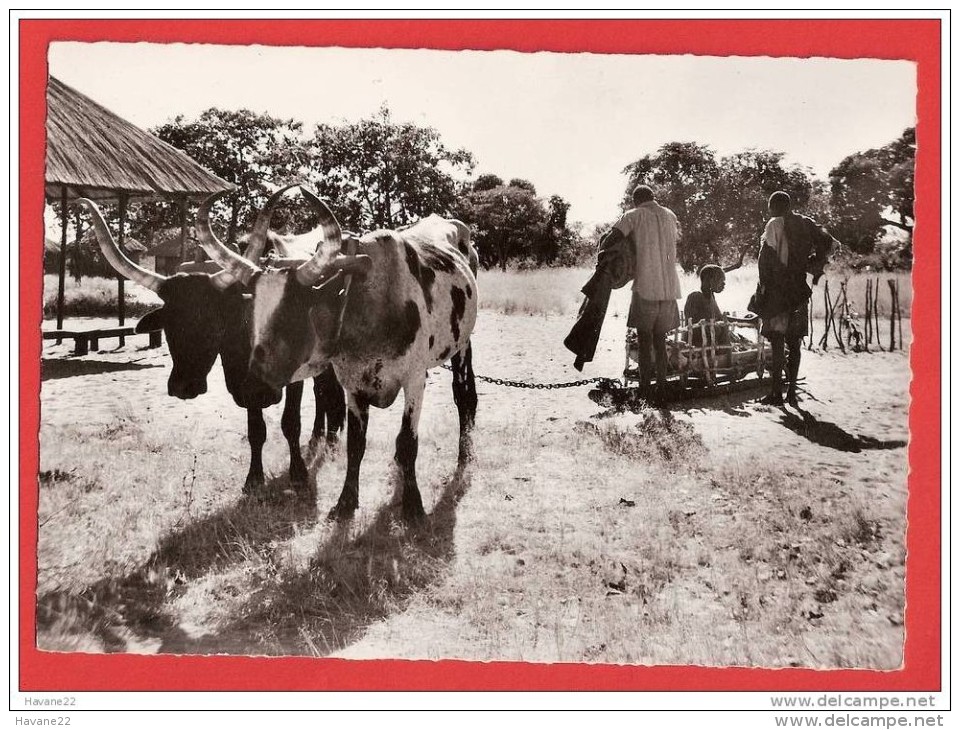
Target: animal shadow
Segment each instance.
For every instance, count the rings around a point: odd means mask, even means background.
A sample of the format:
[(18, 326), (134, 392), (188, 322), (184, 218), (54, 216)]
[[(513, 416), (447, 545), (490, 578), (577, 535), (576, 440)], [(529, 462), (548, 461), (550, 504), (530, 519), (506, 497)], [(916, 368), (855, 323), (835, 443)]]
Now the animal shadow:
[[(191, 523), (168, 534), (144, 564), (122, 579), (105, 579), (77, 594), (59, 590), (38, 598), (38, 632), (51, 638), (42, 649), (78, 650), (62, 637), (90, 634), (98, 641), (93, 651), (199, 654), (277, 655), (328, 655), (361, 638), (368, 627), (399, 610), (412, 595), (438, 580), (453, 557), (457, 505), (471, 483), (469, 471), (459, 467), (445, 482), (432, 512), (424, 522), (406, 527), (399, 519), (397, 508), (386, 504), (358, 534), (349, 523), (335, 524), (304, 569), (280, 569), (246, 596), (224, 622), (200, 637), (185, 630), (169, 610), (169, 603), (183, 593), (190, 583), (248, 560), (251, 552), (287, 540), (297, 531), (317, 523), (316, 499), (244, 499), (212, 516)], [(268, 491), (281, 492), (286, 478), (273, 479)]]
[(850, 434), (834, 423), (816, 418), (812, 413), (796, 407), (797, 415), (785, 409), (782, 410), (781, 422), (786, 428), (816, 444), (845, 452), (858, 453), (865, 450), (882, 450), (900, 448), (908, 443), (904, 440), (881, 440), (868, 436)]
[[(77, 593), (65, 590), (45, 593), (37, 599), (37, 626), (41, 649), (69, 650), (73, 648), (109, 652), (153, 652), (162, 646), (163, 637), (175, 628), (163, 605), (182, 586), (204, 575), (246, 559), (249, 552), (272, 541), (287, 539), (299, 528), (317, 522), (316, 502), (303, 499), (260, 499), (243, 496), (239, 501), (207, 517), (175, 524), (171, 532), (162, 538), (156, 550), (143, 564), (126, 576), (105, 578)], [(270, 480), (264, 490), (272, 494), (281, 494), (288, 481), (285, 475)]]
[(351, 522), (335, 523), (332, 532), (303, 569), (263, 586), (234, 613), (238, 618), (200, 641), (186, 637), (181, 631), (166, 634), (160, 652), (327, 656), (345, 648), (362, 637), (369, 627), (402, 610), (411, 597), (440, 580), (455, 554), (454, 539), (457, 506), (470, 485), (469, 470), (459, 468), (445, 482), (432, 512), (423, 522), (407, 526), (399, 519), (399, 508), (386, 503), (360, 532), (352, 536)]

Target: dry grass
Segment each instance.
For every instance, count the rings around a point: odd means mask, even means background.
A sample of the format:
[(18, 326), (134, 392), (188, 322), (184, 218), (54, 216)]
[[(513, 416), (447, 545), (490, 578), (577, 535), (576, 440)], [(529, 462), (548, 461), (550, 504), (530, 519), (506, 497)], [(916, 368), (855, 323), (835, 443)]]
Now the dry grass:
[[(575, 315), (583, 299), (580, 290), (592, 274), (592, 269), (584, 267), (533, 270), (481, 271), (481, 308), (511, 315)], [(65, 288), (65, 312), (67, 316), (106, 317), (116, 314), (117, 285), (115, 280), (86, 276), (79, 284), (68, 276)], [(848, 296), (855, 312), (864, 312), (867, 281), (879, 276), (881, 284), (880, 317), (889, 316), (890, 298), (887, 279), (894, 279), (900, 282), (902, 317), (909, 318), (911, 310), (912, 288), (910, 273), (901, 272), (868, 275), (861, 272), (851, 275), (848, 281)], [(744, 312), (757, 280), (756, 267), (745, 267), (728, 274), (726, 289), (718, 298), (723, 310)], [(141, 316), (157, 305), (158, 299), (150, 292), (128, 281), (126, 287), (127, 313), (134, 317)], [(57, 294), (57, 276), (48, 274), (44, 278), (44, 318), (54, 317)], [(629, 305), (629, 286), (612, 294), (611, 311), (625, 313)], [(823, 281), (815, 289), (812, 299), (815, 318), (823, 319)], [(686, 294), (699, 288), (699, 278), (692, 274), (681, 274), (681, 289)], [(839, 293), (840, 273), (828, 273), (832, 299)]]
[(495, 269), (480, 271), (478, 282), (481, 293), (480, 307), (508, 314), (542, 315), (551, 314), (569, 314), (577, 311), (583, 298), (580, 289), (592, 273), (588, 268), (554, 268), (537, 270), (510, 270), (503, 272)]
[[(862, 634), (876, 637), (902, 618), (902, 542), (883, 508), (855, 497), (832, 480), (785, 472), (768, 463), (731, 461), (711, 455), (689, 424), (659, 410), (546, 427), (531, 412), (484, 424), (475, 463), (463, 474), (454, 470), (455, 415), (448, 412), (423, 424), (419, 468), (425, 501), (433, 506), (429, 522), (415, 529), (399, 523), (392, 499), (391, 437), (373, 437), (368, 447), (360, 514), (351, 526), (330, 525), (317, 515), (334, 501), (345, 463), (340, 450), (311, 460), (321, 490), (317, 499), (258, 503), (238, 498), (247, 460), (241, 434), (226, 421), (215, 437), (194, 427), (165, 430), (120, 404), (103, 427), (74, 424), (44, 429), (40, 516), (39, 641), (42, 649), (328, 655), (366, 646), (388, 647), (391, 656), (666, 664), (893, 667), (900, 655), (881, 640), (849, 640)], [(267, 462), (275, 492), (285, 487), (283, 442), (268, 441)]]
[[(66, 317), (104, 317), (115, 316), (117, 308), (118, 285), (116, 280), (97, 277), (84, 277), (79, 283), (69, 275), (65, 280), (64, 313)], [(126, 312), (128, 316), (135, 317), (141, 316), (160, 304), (160, 300), (153, 293), (127, 280), (125, 284)], [(56, 317), (56, 306), (58, 291), (58, 276), (48, 273), (44, 277), (43, 300), (43, 316), (48, 319)]]
[[(477, 465), (495, 476), (481, 494), (474, 489), (463, 502), (473, 515), (499, 514), (497, 522), (462, 520), (458, 568), (442, 588), (419, 599), (469, 620), (474, 659), (501, 656), (526, 660), (631, 663), (692, 663), (710, 665), (895, 666), (900, 655), (868, 642), (846, 645), (846, 638), (860, 631), (859, 621), (885, 627), (902, 615), (903, 601), (887, 568), (903, 558), (901, 547), (891, 549), (880, 518), (857, 501), (837, 495), (835, 483), (791, 475), (757, 464), (710, 467), (698, 438), (682, 439), (679, 451), (663, 454), (663, 427), (607, 424), (598, 429), (586, 428), (553, 449), (527, 449), (515, 443), (508, 457)], [(632, 444), (625, 451), (642, 459), (613, 459), (597, 445)], [(659, 414), (646, 413), (641, 423), (657, 422)]]
[[(267, 502), (240, 497), (249, 459), (243, 413), (232, 404), (216, 369), (207, 394), (189, 403), (166, 397), (167, 356), (135, 345), (82, 358), (70, 356), (70, 343), (46, 345), (43, 366), (38, 562), (38, 644), (46, 650), (241, 654), (722, 665), (892, 668), (900, 665), (902, 648), (907, 410), (910, 373), (906, 353), (810, 353), (802, 366), (810, 391), (804, 416), (755, 405), (747, 392), (685, 402), (672, 409), (601, 410), (582, 389), (514, 391), (480, 381), (475, 462), (464, 472), (457, 471), (457, 415), (450, 397), (450, 373), (431, 372), (421, 421), (418, 472), (428, 520), (416, 528), (399, 521), (392, 456), (402, 406), (372, 412), (357, 519), (341, 527), (323, 519), (341, 489), (346, 459), (342, 449), (309, 455), (307, 462), (318, 492), (303, 501), (286, 494), (288, 455), (279, 430), (280, 408), (267, 409)], [(477, 322), (475, 364), (478, 374), (547, 382), (618, 373), (623, 364), (623, 319), (605, 328), (591, 371), (577, 375), (561, 345), (572, 316), (504, 316), (487, 310)], [(539, 275), (482, 273), (493, 282), (481, 290), (508, 298), (510, 281), (534, 281), (542, 292), (577, 290), (587, 271), (571, 269), (550, 280)], [(731, 277), (731, 293), (748, 287), (747, 271)], [(307, 442), (312, 405), (305, 396), (303, 441)]]
[[(548, 315), (554, 314), (575, 315), (583, 298), (580, 290), (592, 274), (591, 267), (524, 271), (508, 271), (490, 270), (480, 272), (481, 307), (507, 314)], [(907, 272), (870, 274), (856, 272), (848, 277), (848, 297), (855, 312), (865, 311), (865, 292), (868, 280), (880, 279), (881, 291), (879, 307), (881, 318), (890, 313), (890, 297), (887, 279), (900, 281), (901, 314), (905, 319), (910, 317), (912, 297), (911, 275)], [(756, 266), (746, 266), (727, 274), (727, 289), (717, 297), (721, 308), (727, 311), (743, 313), (757, 282)], [(824, 314), (823, 293), (823, 279), (814, 289), (812, 298), (814, 318), (822, 319)], [(612, 310), (625, 312), (629, 304), (629, 286), (614, 293), (611, 305)], [(681, 289), (685, 295), (700, 288), (697, 275), (683, 273), (681, 277)], [(845, 275), (827, 270), (832, 300), (840, 291), (840, 283)]]
[[(450, 559), (452, 512), (461, 482), (454, 473), (439, 486), (441, 504), (423, 529), (408, 529), (398, 522), (394, 510), (362, 511), (353, 525), (342, 529), (319, 518), (316, 500), (300, 500), (285, 494), (287, 453), (281, 439), (271, 439), (265, 460), (273, 474), (266, 489), (277, 497), (265, 502), (239, 498), (248, 460), (238, 410), (217, 433), (203, 434), (200, 422), (166, 431), (122, 401), (105, 424), (45, 428), (41, 474), (38, 610), (41, 647), (53, 650), (215, 652), (266, 654), (328, 654), (352, 642), (371, 623), (401, 608), (406, 594), (430, 584)], [(343, 465), (341, 452), (315, 453), (307, 463), (324, 488), (319, 501), (329, 507), (335, 495), (331, 464)], [(372, 507), (391, 499), (386, 485), (393, 485), (392, 469), (374, 456), (368, 474), (381, 488), (367, 489), (361, 499)], [(379, 456), (386, 452), (386, 444), (374, 438), (367, 447)]]

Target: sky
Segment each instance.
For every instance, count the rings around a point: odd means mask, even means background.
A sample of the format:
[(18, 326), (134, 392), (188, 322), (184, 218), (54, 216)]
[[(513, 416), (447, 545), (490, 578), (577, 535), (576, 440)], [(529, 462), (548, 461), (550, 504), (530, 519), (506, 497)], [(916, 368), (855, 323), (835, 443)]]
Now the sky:
[(198, 44), (69, 43), (50, 45), (49, 73), (140, 127), (149, 128), (182, 114), (192, 119), (209, 107), (250, 110), (302, 121), (308, 130), (317, 122), (352, 122), (371, 115), (385, 102), (395, 119), (437, 128), (445, 145), (469, 149), (478, 163), (473, 174), (494, 173), (505, 179), (522, 178), (532, 181), (543, 198), (557, 193), (571, 203), (570, 218), (589, 225), (614, 221), (627, 182), (622, 168), (670, 141), (693, 141), (710, 146), (720, 155), (751, 148), (785, 151), (787, 162), (808, 166), (824, 180), (832, 167), (853, 152), (887, 144), (915, 122), (916, 66), (907, 61), (583, 54), (230, 46)]

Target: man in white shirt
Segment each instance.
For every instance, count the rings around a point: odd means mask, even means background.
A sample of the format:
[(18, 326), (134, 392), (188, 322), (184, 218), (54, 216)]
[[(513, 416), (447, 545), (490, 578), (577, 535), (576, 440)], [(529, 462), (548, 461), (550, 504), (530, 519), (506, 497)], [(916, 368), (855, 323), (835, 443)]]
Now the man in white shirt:
[(666, 333), (680, 324), (677, 300), (682, 296), (676, 262), (676, 249), (680, 231), (676, 215), (669, 209), (656, 202), (652, 188), (639, 184), (632, 193), (634, 207), (622, 215), (611, 232), (612, 236), (632, 239), (636, 252), (636, 268), (631, 305), (627, 325), (637, 329), (639, 352), (640, 385), (649, 385), (651, 373), (651, 348), (655, 356), (657, 385), (661, 387), (665, 384), (667, 366)]

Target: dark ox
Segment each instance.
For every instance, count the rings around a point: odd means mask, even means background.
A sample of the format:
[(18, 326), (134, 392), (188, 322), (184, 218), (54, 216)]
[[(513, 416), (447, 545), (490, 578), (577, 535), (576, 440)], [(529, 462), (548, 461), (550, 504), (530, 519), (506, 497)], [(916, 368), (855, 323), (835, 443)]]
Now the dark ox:
[(226, 248), (213, 237), (205, 220), (198, 216), (201, 244), (216, 261), (239, 279), (249, 282), (254, 295), (251, 373), (274, 387), (313, 374), (331, 363), (348, 397), (348, 462), (344, 486), (330, 518), (349, 519), (358, 507), (359, 471), (365, 448), (369, 406), (389, 407), (403, 389), (405, 404), (395, 457), (402, 474), (402, 509), (405, 519), (414, 520), (425, 516), (415, 470), (418, 447), (418, 427), (427, 370), (451, 360), (453, 372), (453, 392), (460, 419), (459, 453), (461, 466), (468, 459), (477, 401), (469, 342), (477, 317), (477, 257), (465, 224), (433, 216), (401, 231), (375, 231), (358, 238), (343, 235), (338, 223), (325, 204), (310, 191), (300, 188), (319, 213), (324, 239), (311, 259), (296, 268), (262, 268)]
[[(130, 261), (118, 247), (97, 206), (89, 200), (80, 199), (90, 211), (101, 251), (116, 271), (158, 294), (164, 305), (144, 316), (136, 326), (137, 333), (163, 329), (173, 364), (167, 385), (168, 395), (190, 400), (207, 391), (207, 378), (219, 354), (227, 388), (237, 405), (247, 410), (247, 428), (251, 454), (250, 465), (243, 489), (244, 493), (257, 493), (264, 484), (262, 452), (267, 432), (261, 409), (278, 404), (286, 392), (281, 428), (289, 447), (290, 458), (289, 473), (291, 485), (300, 491), (308, 488), (308, 474), (300, 449), (302, 382), (292, 382), (283, 389), (250, 376), (248, 367), (251, 347), (252, 302), (235, 276), (225, 271), (213, 273), (180, 273), (168, 277), (146, 270)], [(331, 367), (313, 374), (316, 413), (310, 446), (316, 446), (325, 436), (328, 443), (336, 440), (345, 420), (345, 399)], [(286, 254), (292, 239), (282, 239), (267, 231), (268, 221), (258, 220), (248, 240), (247, 252), (258, 258), (267, 243)]]

